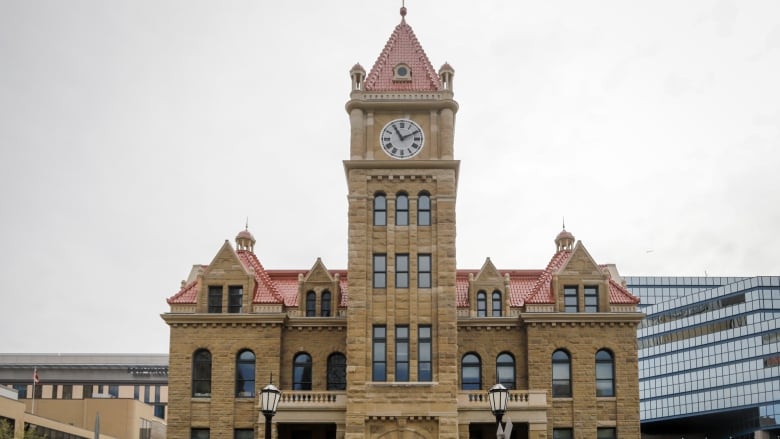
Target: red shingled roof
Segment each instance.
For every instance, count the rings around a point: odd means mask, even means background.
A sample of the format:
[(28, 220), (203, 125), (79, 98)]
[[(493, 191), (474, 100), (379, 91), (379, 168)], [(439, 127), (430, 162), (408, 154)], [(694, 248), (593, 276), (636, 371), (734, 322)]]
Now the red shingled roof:
[[(528, 303), (541, 304), (554, 303), (554, 297), (551, 288), (552, 275), (565, 265), (572, 253), (570, 249), (555, 253), (544, 270), (498, 270), (502, 275), (510, 274), (510, 306), (520, 307)], [(282, 303), (286, 306), (298, 306), (298, 274), (304, 274), (309, 270), (265, 270), (255, 255), (249, 251), (241, 250), (237, 252), (243, 265), (255, 273), (256, 288), (253, 297), (253, 303)], [(469, 307), (468, 291), (470, 274), (477, 275), (480, 270), (458, 270), (456, 276), (456, 306), (460, 308)], [(639, 298), (632, 295), (625, 287), (610, 279), (609, 284), (610, 304), (639, 304)], [(181, 290), (168, 300), (169, 304), (195, 304), (198, 286), (196, 280), (183, 286)], [(341, 299), (339, 307), (346, 308), (348, 300), (348, 273), (344, 270), (328, 270), (332, 276), (339, 274), (339, 285), (341, 289)]]
[(624, 287), (616, 282), (612, 278), (609, 281), (609, 300), (611, 304), (640, 304), (640, 298), (635, 296), (631, 293)]
[(197, 280), (194, 280), (189, 283), (183, 286), (180, 291), (173, 296), (167, 299), (167, 304), (192, 304), (196, 303), (197, 299), (198, 284)]
[[(397, 25), (365, 80), (365, 91), (438, 91), (441, 87), (441, 81), (410, 26), (402, 19), (401, 23)], [(411, 69), (411, 81), (394, 81), (394, 67), (401, 63), (406, 64)]]
[(562, 267), (568, 260), (572, 253), (572, 250), (563, 250), (555, 253), (549, 262), (542, 274), (537, 280), (533, 287), (531, 292), (526, 300), (526, 303), (554, 303), (554, 298), (551, 286), (552, 277), (553, 273)]
[(277, 287), (276, 283), (272, 281), (270, 277), (260, 262), (254, 254), (246, 250), (240, 250), (236, 252), (243, 265), (248, 269), (253, 270), (255, 275), (255, 290), (253, 296), (253, 303), (283, 303), (283, 298)]

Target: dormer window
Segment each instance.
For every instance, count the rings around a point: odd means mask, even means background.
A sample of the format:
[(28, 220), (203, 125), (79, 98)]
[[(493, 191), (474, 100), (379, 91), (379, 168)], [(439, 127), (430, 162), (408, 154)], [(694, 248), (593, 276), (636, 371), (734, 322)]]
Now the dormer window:
[(411, 70), (407, 64), (402, 63), (397, 65), (393, 68), (394, 75), (392, 81), (399, 82), (408, 82), (412, 80), (411, 74)]

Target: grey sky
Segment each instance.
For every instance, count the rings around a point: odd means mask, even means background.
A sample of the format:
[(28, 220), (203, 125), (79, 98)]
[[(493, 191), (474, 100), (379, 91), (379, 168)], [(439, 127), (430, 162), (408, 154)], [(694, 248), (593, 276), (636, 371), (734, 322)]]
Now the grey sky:
[[(349, 69), (357, 61), (369, 70), (399, 20), (399, 1), (340, 0), (336, 1), (18, 1), (0, 0), (0, 173), (2, 220), (0, 352), (167, 352), (168, 329), (159, 317), (193, 263), (209, 263), (225, 239), (232, 240), (247, 219), (257, 240), (256, 253), (266, 268), (310, 268), (318, 256), (330, 268), (346, 268), (346, 184), (341, 161), (348, 158), (348, 118), (344, 108), (350, 90)], [(778, 174), (780, 152), (780, 1), (481, 1), (409, 0), (407, 18), (436, 69), (446, 61), (455, 68), (454, 91), (459, 104), (454, 151), (461, 162), (458, 208), (458, 267), (479, 268), (487, 256), (500, 268), (543, 268), (551, 255), (562, 217), (599, 263), (615, 262), (623, 275), (780, 275), (780, 204)]]

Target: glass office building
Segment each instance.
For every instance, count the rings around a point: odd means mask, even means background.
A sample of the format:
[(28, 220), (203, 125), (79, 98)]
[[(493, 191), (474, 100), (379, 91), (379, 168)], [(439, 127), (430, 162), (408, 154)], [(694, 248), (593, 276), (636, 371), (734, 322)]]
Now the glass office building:
[(643, 435), (650, 437), (730, 438), (776, 438), (780, 433), (780, 277), (656, 277), (626, 276), (625, 280), (630, 291), (642, 299), (642, 310), (647, 316), (638, 328), (640, 404)]

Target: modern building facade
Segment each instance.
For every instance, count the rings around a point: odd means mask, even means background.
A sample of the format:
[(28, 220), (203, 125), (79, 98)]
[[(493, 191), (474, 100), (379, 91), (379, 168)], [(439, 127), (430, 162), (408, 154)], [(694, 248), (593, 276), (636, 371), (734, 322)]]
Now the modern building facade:
[(263, 435), (266, 421), (259, 411), (258, 391), (271, 380), (282, 390), (282, 400), (272, 422), (273, 437), (281, 439), (448, 438), (471, 439), (496, 437), (496, 424), (485, 396), (496, 382), (511, 389), (508, 414), (513, 424), (512, 438), (639, 438), (639, 415), (636, 328), (643, 315), (637, 311), (638, 300), (611, 276), (611, 267), (598, 265), (581, 242), (565, 229), (557, 236), (545, 269), (498, 269), (489, 258), (480, 269), (456, 269), (456, 202), (460, 164), (454, 154), (456, 103), (453, 91), (454, 69), (446, 63), (436, 72), (406, 19), (403, 7), (400, 21), (368, 74), (358, 63), (350, 71), (352, 86), (346, 108), (350, 123), (350, 144), (344, 146), (343, 171), (347, 181), (348, 267), (334, 271), (312, 256), (313, 266), (296, 270), (266, 270), (254, 250), (256, 240), (247, 229), (237, 234), (234, 246), (226, 240), (208, 265), (197, 265), (168, 302), (171, 310), (161, 316), (170, 327), (169, 438), (255, 438)]
[(780, 277), (649, 277), (627, 276), (625, 280), (629, 289), (642, 298), (642, 309), (647, 315), (638, 332), (642, 432), (648, 436), (699, 438), (776, 438), (780, 433)]
[(168, 399), (168, 356), (162, 354), (0, 354), (0, 384), (15, 390), (15, 400), (23, 404), (25, 413), (91, 431), (94, 427), (97, 413), (101, 413), (101, 432), (106, 435), (131, 439), (161, 439), (166, 437), (166, 410)]

